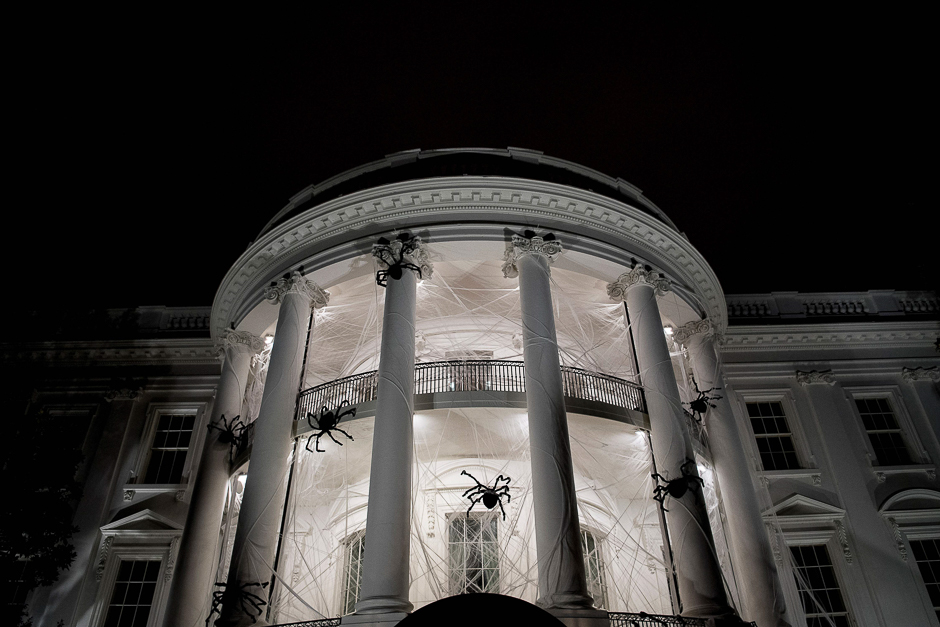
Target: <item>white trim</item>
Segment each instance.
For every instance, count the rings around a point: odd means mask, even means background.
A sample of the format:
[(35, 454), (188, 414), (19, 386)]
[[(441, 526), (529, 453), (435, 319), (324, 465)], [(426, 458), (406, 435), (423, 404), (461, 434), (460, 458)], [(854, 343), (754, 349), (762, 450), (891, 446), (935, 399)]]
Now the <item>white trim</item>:
[[(925, 465), (931, 465), (929, 454), (920, 439), (903, 401), (903, 394), (899, 385), (851, 386), (842, 385), (846, 399), (856, 420), (856, 427), (860, 432), (868, 452), (871, 465), (875, 472), (893, 473), (902, 471), (909, 467), (913, 470), (929, 470)], [(882, 466), (875, 463), (876, 456), (856, 403), (856, 399), (886, 399), (899, 425), (902, 437), (913, 463), (900, 466)]]
[(733, 390), (733, 397), (738, 404), (745, 422), (748, 445), (752, 458), (755, 462), (754, 469), (759, 477), (768, 473), (769, 478), (779, 471), (775, 470), (765, 470), (762, 463), (756, 437), (747, 408), (747, 403), (772, 402), (779, 402), (784, 412), (791, 435), (800, 468), (786, 470), (799, 472), (811, 476), (820, 473), (815, 457), (811, 449), (796, 408), (796, 403), (790, 388), (772, 388), (768, 389), (757, 389)]

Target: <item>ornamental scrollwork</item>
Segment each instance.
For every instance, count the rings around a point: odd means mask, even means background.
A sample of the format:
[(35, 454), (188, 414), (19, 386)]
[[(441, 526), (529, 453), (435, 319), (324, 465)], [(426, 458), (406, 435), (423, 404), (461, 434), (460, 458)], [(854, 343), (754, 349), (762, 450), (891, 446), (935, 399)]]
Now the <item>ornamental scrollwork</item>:
[(114, 538), (113, 536), (108, 536), (103, 539), (99, 550), (95, 573), (95, 578), (97, 582), (101, 581), (105, 572), (107, 564)]
[(222, 349), (233, 349), (235, 352), (253, 354), (259, 353), (264, 347), (264, 341), (259, 337), (249, 332), (230, 329), (225, 329), (222, 334), (221, 343)]
[(830, 385), (834, 385), (836, 381), (832, 370), (818, 371), (814, 370), (809, 372), (803, 371), (796, 371), (797, 382), (802, 385), (806, 385), (824, 383)]
[(420, 279), (430, 279), (433, 274), (433, 266), (430, 259), (430, 255), (426, 245), (419, 236), (409, 236), (405, 234), (400, 234), (390, 241), (384, 238), (379, 239), (379, 244), (373, 245), (372, 254), (377, 261), (380, 268), (379, 274), (391, 276), (395, 275), (394, 269), (410, 268), (418, 272)]
[(837, 535), (845, 560), (849, 564), (853, 564), (853, 554), (850, 547), (847, 536), (847, 532), (844, 523), (840, 520), (835, 520), (834, 522), (836, 527)]
[(661, 296), (670, 290), (671, 282), (657, 271), (638, 264), (631, 270), (620, 275), (615, 282), (608, 284), (607, 289), (608, 296), (615, 301), (621, 301), (626, 299), (627, 292), (632, 288), (638, 285), (648, 285), (654, 288), (656, 295)]
[(264, 298), (273, 304), (280, 304), (287, 294), (298, 294), (306, 297), (313, 308), (320, 308), (326, 306), (329, 301), (329, 293), (322, 289), (314, 282), (304, 277), (300, 271), (295, 270), (274, 282), (264, 290)]
[(935, 366), (927, 368), (923, 367), (912, 368), (902, 367), (902, 379), (906, 381), (929, 381), (940, 382), (940, 367)]
[(537, 236), (527, 230), (525, 236), (513, 235), (510, 243), (507, 243), (503, 259), (502, 271), (505, 278), (515, 278), (519, 275), (516, 263), (520, 258), (526, 255), (540, 255), (546, 258), (549, 263), (553, 263), (563, 251), (561, 243), (554, 239), (553, 234), (545, 237)]
[(690, 322), (676, 329), (673, 335), (673, 339), (680, 344), (685, 344), (689, 339), (695, 335), (700, 334), (704, 337), (713, 337), (716, 333), (716, 329), (709, 318), (705, 318), (700, 320)]

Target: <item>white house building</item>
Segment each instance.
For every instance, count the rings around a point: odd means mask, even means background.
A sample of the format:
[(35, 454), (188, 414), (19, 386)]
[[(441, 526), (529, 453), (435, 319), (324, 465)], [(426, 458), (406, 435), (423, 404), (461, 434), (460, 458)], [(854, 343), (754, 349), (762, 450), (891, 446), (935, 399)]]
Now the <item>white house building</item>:
[[(405, 151), (305, 188), (272, 219), (225, 276), (210, 309), (143, 308), (119, 318), (98, 337), (11, 343), (1, 348), (4, 368), (27, 368), (36, 382), (32, 408), (82, 426), (84, 494), (75, 512), (77, 559), (53, 586), (32, 591), (27, 599), (36, 625), (69, 627), (303, 625), (392, 626), (445, 598), (468, 593), (502, 594), (536, 605), (569, 626), (681, 624), (674, 616), (760, 625), (940, 625), (940, 391), (940, 300), (934, 292), (725, 294), (707, 262), (666, 214), (627, 182), (527, 149)], [(480, 597), (480, 625), (497, 623)]]

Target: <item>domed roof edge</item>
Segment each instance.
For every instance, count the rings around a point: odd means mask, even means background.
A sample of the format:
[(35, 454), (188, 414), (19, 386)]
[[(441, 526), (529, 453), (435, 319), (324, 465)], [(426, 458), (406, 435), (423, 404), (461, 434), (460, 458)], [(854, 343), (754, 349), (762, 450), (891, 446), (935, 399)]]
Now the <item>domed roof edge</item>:
[(533, 165), (547, 166), (563, 170), (606, 186), (613, 193), (639, 204), (641, 208), (677, 231), (679, 230), (663, 211), (642, 194), (640, 189), (621, 178), (614, 178), (590, 168), (570, 161), (545, 155), (540, 151), (515, 147), (502, 148), (451, 148), (426, 150), (412, 149), (390, 154), (381, 159), (361, 165), (331, 177), (320, 183), (308, 186), (293, 196), (289, 201), (260, 231), (258, 238), (304, 205), (312, 204), (329, 191), (346, 182), (378, 170), (389, 169), (431, 158), (464, 154), (472, 154), (502, 157)]

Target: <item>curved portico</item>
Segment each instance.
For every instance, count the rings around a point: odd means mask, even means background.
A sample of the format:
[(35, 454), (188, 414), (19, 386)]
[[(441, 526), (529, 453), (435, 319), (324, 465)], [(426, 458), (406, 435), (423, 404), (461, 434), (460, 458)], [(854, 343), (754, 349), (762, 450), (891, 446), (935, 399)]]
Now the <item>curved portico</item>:
[[(368, 373), (378, 371), (373, 397), (351, 404), (343, 391), (308, 408), (336, 410), (343, 400), (361, 410), (350, 426), (350, 438), (324, 453), (304, 447), (304, 412), (288, 406), (256, 416), (253, 449), (268, 430), (284, 441), (263, 465), (272, 469), (263, 489), (250, 472), (244, 500), (268, 522), (237, 533), (235, 544), (242, 574), (229, 573), (229, 588), (253, 584), (252, 592), (291, 619), (315, 618), (336, 607), (320, 573), (322, 559), (343, 571), (337, 589), (349, 589), (351, 546), (365, 552), (355, 614), (343, 622), (393, 624), (422, 599), (409, 598), (409, 582), (454, 571), (453, 532), (460, 518), (461, 469), (491, 483), (496, 476), (512, 476), (506, 519), (493, 522), (490, 540), (502, 550), (501, 565), (511, 551), (522, 582), (516, 594), (527, 599), (537, 578), (539, 602), (572, 625), (602, 624), (606, 619), (591, 604), (668, 612), (668, 574), (663, 568), (657, 600), (615, 599), (596, 569), (612, 567), (616, 560), (594, 547), (600, 542), (634, 542), (640, 551), (632, 559), (654, 573), (656, 563), (671, 564), (653, 537), (660, 533), (649, 474), (650, 453), (644, 433), (650, 431), (659, 474), (673, 478), (694, 455), (676, 379), (654, 374), (670, 357), (662, 327), (677, 328), (706, 316), (722, 328), (726, 315), (721, 288), (706, 262), (653, 204), (628, 185), (593, 178), (617, 192), (599, 193), (553, 180), (497, 176), (436, 177), (387, 182), (316, 203), (316, 189), (304, 191), (272, 222), (231, 269), (219, 289), (212, 312), (213, 335), (231, 327), (263, 337), (273, 333), (280, 394), (296, 400), (302, 389), (341, 380), (364, 382)], [(679, 596), (688, 616), (723, 616), (729, 614), (700, 490), (683, 505), (694, 510), (688, 522), (669, 522), (681, 534), (683, 549), (675, 554)], [(448, 405), (446, 390), (421, 401), (420, 373), (436, 363), (493, 364), (525, 362), (523, 391), (504, 391), (524, 395), (528, 425), (517, 421), (520, 398), (498, 397), (485, 368), (471, 377), (478, 388)], [(262, 307), (266, 286), (300, 267), (292, 282), (313, 280), (331, 293), (330, 304), (314, 313), (315, 324), (298, 310), (286, 335), (276, 308)], [(388, 259), (375, 266), (370, 253), (380, 237), (404, 240), (418, 235), (435, 277), (407, 268), (376, 289), (374, 273), (391, 268)], [(652, 268), (670, 283), (668, 296), (644, 288), (626, 290), (630, 321), (608, 297), (606, 286), (634, 268)], [(649, 410), (594, 400), (573, 388), (578, 371), (586, 387), (616, 380), (645, 389)], [(280, 493), (292, 481), (286, 509), (276, 517), (256, 494)], [(422, 449), (435, 432), (466, 433), (432, 454)], [(465, 534), (492, 519), (480, 511), (465, 515)], [(452, 580), (428, 586), (433, 599), (460, 589)], [(502, 279), (500, 264), (507, 245), (512, 253), (507, 261), (519, 284)], [(231, 594), (225, 624), (239, 624)], [(303, 495), (315, 488), (328, 510)], [(706, 594), (686, 582), (708, 578)], [(632, 478), (615, 466), (636, 463)], [(352, 611), (346, 594), (339, 611)], [(315, 567), (304, 556), (323, 555)], [(305, 586), (320, 588), (318, 602)], [(246, 551), (255, 555), (244, 567)]]

